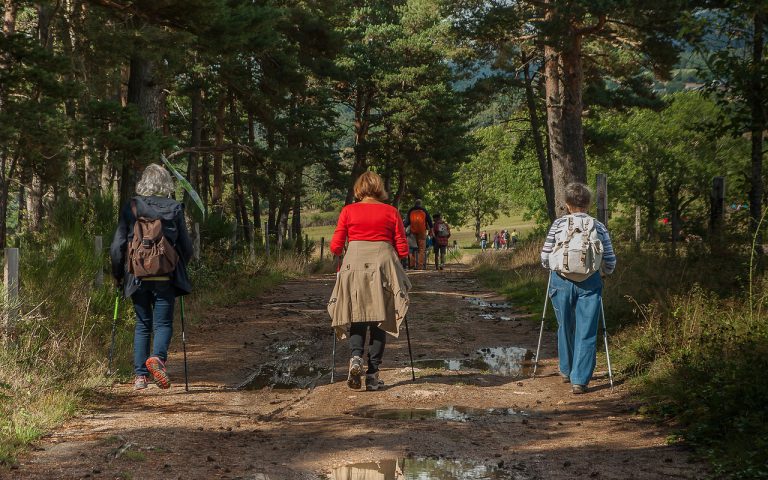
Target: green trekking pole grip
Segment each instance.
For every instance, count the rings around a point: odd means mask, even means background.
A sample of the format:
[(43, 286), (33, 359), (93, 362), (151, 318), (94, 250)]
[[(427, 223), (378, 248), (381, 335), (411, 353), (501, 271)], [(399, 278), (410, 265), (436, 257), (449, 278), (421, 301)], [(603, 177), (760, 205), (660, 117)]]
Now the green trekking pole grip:
[(109, 352), (108, 369), (107, 375), (112, 375), (112, 369), (114, 350), (115, 344), (116, 326), (118, 315), (119, 309), (119, 305), (120, 293), (118, 289), (115, 299), (114, 308), (112, 329), (111, 334), (111, 340)]

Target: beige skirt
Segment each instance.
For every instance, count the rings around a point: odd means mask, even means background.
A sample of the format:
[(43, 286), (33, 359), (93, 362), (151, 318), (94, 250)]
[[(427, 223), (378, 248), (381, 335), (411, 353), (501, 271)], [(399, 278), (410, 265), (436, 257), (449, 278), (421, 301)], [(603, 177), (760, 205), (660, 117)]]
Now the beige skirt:
[(349, 243), (343, 263), (337, 275), (336, 283), (328, 304), (328, 311), (338, 339), (346, 338), (347, 327), (352, 323), (365, 322), (376, 322), (381, 329), (396, 337), (399, 335), (399, 328), (407, 313), (409, 302), (408, 293), (412, 286), (402, 266), (392, 245), (387, 242), (354, 241)]

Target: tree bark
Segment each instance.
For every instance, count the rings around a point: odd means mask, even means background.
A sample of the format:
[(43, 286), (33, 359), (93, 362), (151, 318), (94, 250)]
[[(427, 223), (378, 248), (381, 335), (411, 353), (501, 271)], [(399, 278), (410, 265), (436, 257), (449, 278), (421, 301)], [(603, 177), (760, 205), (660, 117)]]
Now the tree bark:
[[(127, 102), (136, 106), (141, 116), (150, 130), (155, 131), (159, 130), (162, 125), (161, 110), (162, 90), (157, 80), (156, 66), (154, 61), (145, 58), (139, 53), (134, 53), (130, 61), (130, 71), (127, 94)], [(124, 158), (121, 174), (121, 181), (120, 196), (121, 204), (126, 203), (130, 197), (134, 195), (137, 179), (144, 167), (149, 163), (148, 159)]]
[[(556, 214), (553, 182), (552, 177), (552, 164), (544, 146), (535, 95), (530, 74), (529, 64), (530, 58), (527, 57), (525, 53), (522, 53), (523, 70), (525, 83), (525, 90), (526, 100), (534, 145), (540, 169), (543, 187), (545, 195), (547, 211), (548, 216), (551, 222), (556, 219)], [(477, 230), (479, 236), (479, 226)]]
[(356, 90), (355, 103), (355, 110), (354, 129), (355, 133), (354, 160), (351, 173), (351, 179), (346, 197), (345, 204), (350, 204), (354, 202), (354, 184), (359, 176), (366, 171), (367, 167), (368, 134), (370, 127), (370, 114), (374, 92), (372, 87), (365, 88), (359, 85)]
[[(203, 109), (202, 100), (202, 89), (198, 86), (194, 86), (190, 94), (191, 108), (190, 143), (190, 147), (197, 148), (202, 146), (202, 113)], [(199, 169), (199, 160), (200, 156), (199, 152), (191, 151), (188, 160), (187, 177), (188, 181), (197, 192), (200, 188)], [(188, 206), (192, 201), (185, 189), (184, 200)]]
[(297, 241), (301, 239), (302, 232), (301, 221), (301, 204), (302, 184), (303, 168), (298, 168), (294, 175), (292, 188), (293, 194), (292, 218), (291, 227), (293, 238), (297, 239)]
[[(214, 211), (220, 214), (223, 210), (222, 198), (223, 194), (223, 153), (220, 149), (213, 154), (213, 182), (211, 203)], [(215, 116), (215, 122), (214, 141), (217, 148), (223, 147), (224, 142), (226, 97), (222, 94), (219, 99)]]
[(552, 163), (553, 186), (555, 202), (555, 215), (559, 217), (567, 212), (565, 205), (565, 186), (572, 182), (587, 182), (587, 169), (583, 139), (582, 111), (583, 107), (582, 91), (583, 83), (582, 39), (584, 34), (600, 29), (606, 20), (603, 16), (595, 26), (586, 29), (576, 27), (576, 19), (568, 18), (569, 12), (559, 12), (554, 5), (554, 0), (546, 0), (545, 20), (552, 25), (568, 24), (567, 32), (559, 32), (557, 38), (551, 37), (546, 39), (544, 50), (545, 86), (549, 143)]
[[(240, 225), (245, 243), (250, 244), (251, 239), (250, 220), (245, 199), (241, 169), (241, 156), (237, 149), (233, 149), (232, 155), (233, 167), (233, 185), (235, 197), (235, 208), (240, 221)], [(236, 104), (236, 99), (233, 91), (230, 89), (229, 96), (230, 122), (230, 137), (232, 144), (240, 144), (239, 137), (237, 133), (239, 125)]]

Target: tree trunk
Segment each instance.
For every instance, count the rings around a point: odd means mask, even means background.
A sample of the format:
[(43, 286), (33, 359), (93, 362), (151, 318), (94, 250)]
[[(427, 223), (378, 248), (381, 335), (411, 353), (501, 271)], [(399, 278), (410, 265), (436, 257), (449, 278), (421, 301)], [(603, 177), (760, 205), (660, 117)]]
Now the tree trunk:
[[(191, 108), (191, 124), (190, 147), (194, 148), (198, 148), (202, 146), (202, 113), (203, 109), (202, 100), (202, 90), (198, 86), (194, 86), (190, 94)], [(187, 173), (187, 179), (194, 189), (198, 192), (200, 187), (199, 174), (199, 163), (200, 153), (192, 151), (189, 155)], [(192, 201), (185, 189), (184, 198), (184, 202), (189, 206)], [(188, 213), (191, 208), (187, 208)]]
[(547, 212), (549, 218), (552, 223), (556, 218), (556, 214), (554, 192), (552, 176), (552, 164), (544, 146), (544, 141), (542, 137), (537, 105), (529, 69), (529, 58), (523, 53), (522, 55), (524, 79), (525, 79), (525, 93), (527, 106), (536, 155), (538, 160), (546, 202)]
[(345, 204), (350, 204), (354, 202), (354, 184), (359, 176), (366, 171), (367, 167), (368, 134), (370, 127), (370, 111), (374, 93), (372, 88), (365, 89), (361, 86), (358, 86), (356, 91), (354, 128), (355, 134), (354, 157), (354, 161), (351, 174), (351, 179), (346, 197)]
[(392, 206), (399, 209), (401, 204), (403, 203), (403, 198), (408, 181), (405, 177), (405, 168), (402, 164), (397, 172), (397, 191), (394, 198), (392, 200)]
[[(233, 170), (233, 185), (235, 197), (235, 208), (241, 223), (242, 232), (245, 243), (250, 244), (251, 240), (250, 218), (247, 211), (241, 171), (241, 154), (234, 148), (232, 152)], [(233, 145), (240, 143), (238, 134), (237, 133), (239, 125), (234, 92), (230, 89), (229, 96), (230, 120), (230, 138)]]
[(762, 252), (762, 233), (759, 225), (762, 215), (763, 179), (763, 137), (766, 126), (766, 116), (763, 107), (765, 95), (762, 77), (764, 64), (763, 59), (765, 19), (759, 9), (754, 15), (754, 24), (751, 67), (752, 69), (750, 106), (751, 110), (751, 173), (750, 177), (751, 187), (749, 192), (750, 210), (750, 225), (752, 233), (756, 236), (756, 252), (759, 256)]
[(43, 208), (43, 186), (41, 177), (36, 173), (31, 173), (31, 179), (27, 189), (26, 209), (27, 213), (27, 228), (29, 231), (36, 232), (40, 230)]
[[(143, 57), (138, 53), (134, 53), (130, 61), (130, 71), (127, 94), (127, 102), (136, 106), (140, 115), (144, 120), (149, 129), (156, 131), (160, 129), (162, 125), (161, 110), (162, 90), (156, 77), (156, 65), (153, 61)], [(134, 195), (137, 179), (143, 169), (152, 159), (124, 158), (121, 174), (120, 200), (122, 204), (126, 203), (130, 197)]]
[(291, 227), (293, 238), (300, 240), (302, 235), (301, 218), (301, 206), (302, 182), (303, 168), (298, 168), (294, 176), (293, 189), (293, 205), (292, 210), (293, 214), (292, 216)]
[[(555, 215), (559, 217), (567, 213), (565, 202), (565, 186), (572, 182), (586, 183), (587, 173), (582, 128), (582, 100), (583, 70), (581, 52), (581, 35), (572, 29), (562, 37), (557, 39), (548, 39), (544, 49), (546, 82), (545, 87), (549, 141), (552, 163), (553, 185), (555, 204)], [(559, 14), (551, 5), (547, 10), (545, 17), (548, 22), (555, 23)]]
[(647, 190), (648, 194), (646, 200), (647, 215), (646, 222), (646, 230), (647, 240), (652, 241), (656, 239), (656, 224), (658, 220), (658, 210), (656, 202), (656, 192), (658, 188), (658, 176), (649, 177), (649, 185)]
[[(210, 205), (209, 200), (211, 196), (210, 169), (210, 154), (202, 154), (202, 162), (200, 176), (200, 183), (201, 195), (206, 215), (208, 215)], [(208, 136), (208, 131), (203, 129), (201, 136), (201, 145), (209, 145)]]
[[(258, 240), (262, 235), (255, 232), (261, 232), (262, 227), (261, 220), (261, 214), (259, 190), (257, 182), (257, 176), (256, 171), (255, 158), (251, 158), (249, 162), (249, 175), (248, 182), (252, 199), (252, 209), (254, 234)], [(254, 113), (249, 110), (248, 115), (248, 143), (255, 155), (255, 136)]]
[[(214, 212), (222, 213), (223, 209), (222, 199), (223, 193), (223, 151), (217, 150), (213, 156), (214, 160), (213, 165), (213, 187), (211, 200)], [(215, 146), (219, 148), (223, 146), (224, 142), (225, 124), (225, 117), (226, 97), (222, 94), (219, 99), (215, 119)]]

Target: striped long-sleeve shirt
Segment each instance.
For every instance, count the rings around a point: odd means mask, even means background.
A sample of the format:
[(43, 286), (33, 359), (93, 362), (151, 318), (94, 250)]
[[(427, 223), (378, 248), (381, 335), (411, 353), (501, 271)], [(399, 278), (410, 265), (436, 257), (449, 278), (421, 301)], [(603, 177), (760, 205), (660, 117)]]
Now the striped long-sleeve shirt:
[[(611, 274), (615, 269), (617, 261), (609, 234), (607, 228), (601, 222), (594, 220), (598, 236), (603, 246), (603, 259), (601, 269), (605, 274)], [(554, 221), (550, 228), (541, 252), (541, 259), (542, 265), (549, 270), (549, 256), (555, 245), (556, 232), (566, 227), (567, 219), (567, 215)], [(572, 216), (579, 217), (590, 217), (585, 213), (577, 213)]]

